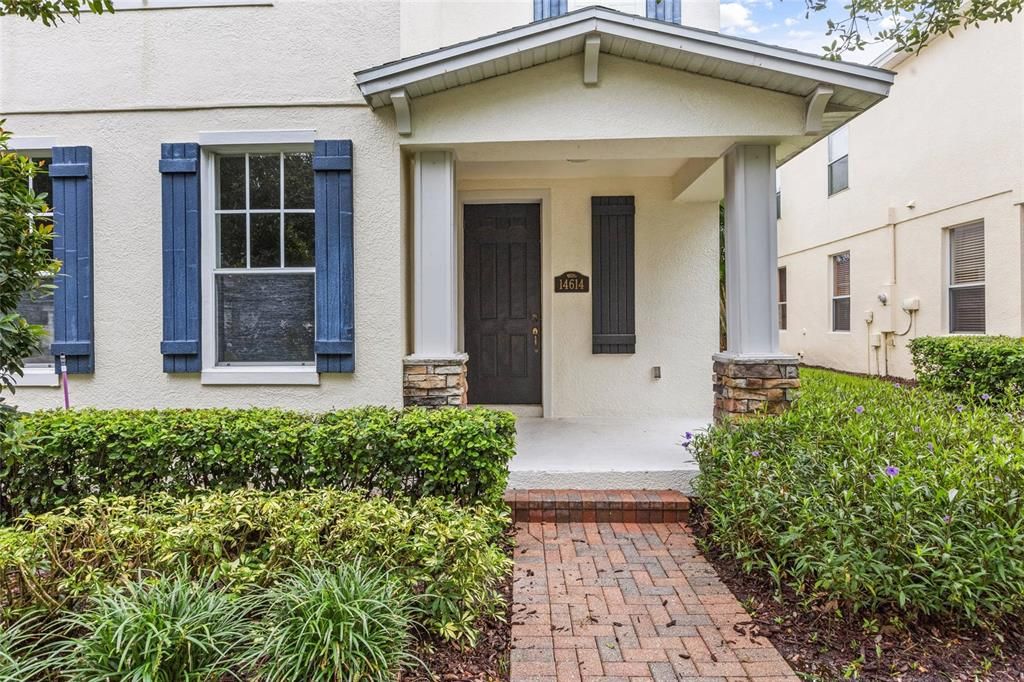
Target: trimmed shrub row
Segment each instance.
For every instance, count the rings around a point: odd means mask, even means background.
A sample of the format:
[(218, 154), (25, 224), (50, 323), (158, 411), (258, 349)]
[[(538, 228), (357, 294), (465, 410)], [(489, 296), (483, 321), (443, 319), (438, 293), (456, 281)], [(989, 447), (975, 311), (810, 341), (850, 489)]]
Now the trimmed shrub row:
[(515, 451), (515, 419), (509, 414), (479, 409), (403, 410), (369, 407), (312, 415), (275, 409), (105, 410), (46, 411), (20, 415), (9, 423), (0, 446), (0, 520), (73, 503), (89, 495), (132, 495), (161, 491), (181, 495), (204, 489), (225, 490), (252, 488), (265, 491), (311, 487), (360, 488), (388, 496), (442, 496), (467, 503), (499, 501), (506, 487), (508, 463)]
[(498, 585), (512, 568), (503, 543), (509, 520), (505, 509), (486, 505), (465, 506), (439, 498), (422, 498), (414, 502), (371, 497), (355, 492), (322, 489), (269, 493), (251, 490), (206, 493), (181, 497), (158, 492), (144, 497), (86, 498), (76, 506), (38, 515), (26, 515), (0, 531), (0, 615), (42, 608), (52, 613), (74, 610), (79, 599), (111, 585), (130, 582), (141, 574), (178, 574), (198, 580), (210, 579), (230, 592), (243, 595), (258, 587), (271, 586), (300, 566), (334, 566), (362, 559), (387, 572), (418, 598), (419, 621), (432, 635), (473, 643), (479, 618), (500, 614), (505, 604)]
[(969, 621), (987, 621), (1024, 612), (1024, 398), (1000, 402), (965, 400), (944, 392), (904, 388), (881, 381), (803, 369), (801, 399), (782, 416), (718, 427), (692, 441), (701, 471), (695, 483), (715, 544), (753, 571), (768, 573), (780, 584), (789, 584), (822, 608), (874, 612), (953, 617)]
[(1007, 394), (1018, 395), (1024, 390), (1024, 339), (1001, 336), (951, 336), (947, 337), (921, 337), (911, 340), (909, 345), (917, 379), (922, 386), (975, 397), (986, 395), (999, 400)]

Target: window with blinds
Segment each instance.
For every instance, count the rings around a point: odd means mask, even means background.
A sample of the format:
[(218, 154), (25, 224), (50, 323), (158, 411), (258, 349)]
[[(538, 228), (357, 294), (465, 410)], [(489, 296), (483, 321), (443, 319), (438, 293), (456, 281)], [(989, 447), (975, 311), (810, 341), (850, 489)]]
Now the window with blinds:
[(841, 332), (850, 332), (850, 317), (851, 308), (850, 293), (851, 289), (850, 280), (850, 252), (832, 255), (832, 290), (831, 294), (832, 310), (832, 331)]
[(785, 267), (780, 267), (778, 270), (778, 308), (779, 330), (787, 330), (787, 271)]
[(984, 226), (982, 221), (954, 228), (949, 231), (950, 254), (949, 273), (949, 330), (953, 333), (985, 333), (985, 267)]

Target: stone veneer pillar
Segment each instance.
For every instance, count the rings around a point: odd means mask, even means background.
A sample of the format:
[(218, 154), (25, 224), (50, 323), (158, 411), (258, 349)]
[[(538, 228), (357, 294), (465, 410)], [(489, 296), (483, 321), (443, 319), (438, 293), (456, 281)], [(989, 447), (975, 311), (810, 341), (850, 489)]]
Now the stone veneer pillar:
[(798, 358), (780, 353), (777, 310), (778, 290), (777, 228), (775, 175), (776, 167), (775, 150), (771, 145), (748, 144), (734, 146), (725, 155), (725, 230), (727, 351), (714, 356), (714, 416), (716, 421), (765, 414), (780, 414), (793, 402), (799, 385)]
[(766, 358), (738, 357), (727, 354), (714, 355), (714, 416), (716, 423), (731, 419), (740, 419), (765, 414), (777, 415), (785, 411), (795, 399), (800, 385), (798, 359), (794, 357)]
[(467, 355), (461, 354), (444, 358), (434, 358), (411, 356), (404, 358), (403, 390), (405, 406), (440, 407), (467, 405), (468, 386), (466, 378)]
[(413, 261), (412, 266), (413, 354), (403, 359), (403, 393), (405, 405), (431, 407), (460, 406), (467, 404), (466, 354), (458, 351), (458, 318), (457, 292), (458, 274), (454, 155), (450, 150), (416, 152), (414, 156), (412, 185), (413, 201)]

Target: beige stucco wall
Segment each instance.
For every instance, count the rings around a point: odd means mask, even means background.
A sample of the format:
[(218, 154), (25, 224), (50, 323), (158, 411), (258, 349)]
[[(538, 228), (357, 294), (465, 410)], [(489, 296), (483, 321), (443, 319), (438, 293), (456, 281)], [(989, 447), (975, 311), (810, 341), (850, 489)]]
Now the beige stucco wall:
[[(485, 199), (499, 204), (503, 197), (518, 201), (531, 196), (543, 197), (546, 205), (542, 207), (542, 289), (546, 415), (557, 417), (617, 415), (645, 417), (666, 416), (710, 417), (711, 405), (711, 358), (718, 344), (718, 202), (685, 204), (673, 203), (670, 177), (643, 178), (585, 178), (533, 180), (462, 180), (459, 184), (460, 198), (466, 201)], [(636, 261), (636, 353), (632, 355), (592, 355), (591, 294), (552, 294), (554, 275), (573, 269), (592, 276), (590, 198), (603, 195), (634, 195), (636, 200), (635, 237)], [(662, 379), (652, 378), (652, 367), (661, 366)]]
[(125, 11), (103, 16), (83, 15), (80, 22), (69, 21), (57, 28), (47, 28), (17, 17), (0, 18), (0, 111), (103, 109), (159, 105), (180, 107), (238, 103), (252, 104), (348, 101), (362, 103), (352, 72), (399, 58), (397, 2), (336, 2), (329, 0), (278, 0), (271, 6), (257, 6)]
[[(986, 224), (986, 309), (988, 334), (1022, 334), (1022, 278), (1021, 201), (1024, 86), (1023, 28), (1015, 23), (984, 26), (959, 33), (955, 39), (943, 38), (895, 67), (898, 75), (890, 98), (849, 123), (849, 189), (827, 197), (827, 143), (822, 141), (781, 167), (782, 218), (779, 222), (779, 264), (788, 267), (789, 329), (782, 333), (782, 350), (803, 354), (806, 362), (861, 372), (886, 370), (885, 356), (868, 350), (869, 334), (889, 327), (907, 335), (894, 338), (895, 347), (888, 349), (888, 371), (907, 377), (913, 373), (905, 343), (916, 335), (946, 334), (947, 228), (981, 218)], [(830, 333), (829, 255), (847, 250), (851, 251), (852, 302), (851, 333)], [(906, 297), (920, 297), (921, 308), (913, 326), (899, 304)], [(876, 321), (868, 328), (863, 313), (871, 310)], [(885, 291), (891, 303), (883, 307), (876, 295)]]
[[(271, 7), (123, 12), (47, 30), (18, 19), (0, 19), (0, 111), (9, 113), (7, 126), (19, 136), (55, 136), (59, 145), (92, 145), (94, 158), (94, 210), (95, 374), (71, 376), (71, 403), (104, 407), (197, 406), (277, 406), (313, 410), (360, 404), (401, 404), (401, 358), (404, 352), (400, 154), (391, 112), (373, 112), (359, 100), (354, 106), (315, 107), (274, 105), (356, 98), (353, 70), (397, 57), (397, 15), (374, 3), (345, 3), (284, 0)], [(162, 142), (196, 141), (199, 131), (315, 129), (318, 139), (353, 139), (355, 163), (356, 373), (349, 375), (323, 374), (319, 386), (202, 386), (197, 375), (164, 375), (159, 348), (162, 330), (161, 191), (157, 165)], [(25, 409), (61, 406), (60, 388), (20, 388), (14, 402)], [(46, 59), (30, 48), (47, 43)], [(29, 112), (65, 110), (62, 114)]]

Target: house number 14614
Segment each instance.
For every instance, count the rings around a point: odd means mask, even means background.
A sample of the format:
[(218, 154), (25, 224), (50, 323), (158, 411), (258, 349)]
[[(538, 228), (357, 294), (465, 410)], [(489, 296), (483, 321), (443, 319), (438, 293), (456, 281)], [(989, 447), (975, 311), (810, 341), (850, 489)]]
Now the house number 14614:
[(555, 277), (555, 293), (584, 293), (589, 292), (589, 278), (581, 273), (574, 271), (570, 271)]

